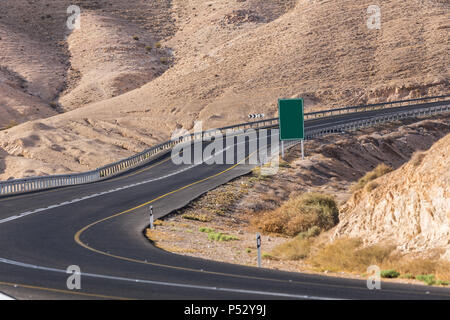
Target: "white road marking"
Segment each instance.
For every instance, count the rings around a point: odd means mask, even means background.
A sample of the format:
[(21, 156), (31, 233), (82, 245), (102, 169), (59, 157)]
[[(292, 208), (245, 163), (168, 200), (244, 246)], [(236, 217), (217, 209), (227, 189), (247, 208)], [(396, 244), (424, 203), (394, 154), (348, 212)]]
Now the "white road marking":
[(12, 300), (16, 300), (15, 299), (11, 297), (0, 292), (0, 301)]
[[(15, 220), (37, 213), (72, 204), (93, 198), (119, 191), (127, 189), (157, 181), (162, 180), (189, 170), (204, 163), (222, 153), (231, 148), (241, 144), (246, 143), (246, 141), (233, 145), (223, 149), (219, 152), (203, 160), (203, 162), (189, 166), (185, 168), (160, 177), (155, 178), (128, 185), (107, 191), (86, 196), (68, 201), (63, 202), (59, 204), (52, 205), (45, 208), (34, 209), (33, 211), (29, 211), (16, 215), (6, 218), (0, 220), (0, 224), (1, 224)], [(273, 137), (276, 134), (273, 134), (267, 137)], [(249, 141), (254, 141), (255, 139)], [(259, 140), (259, 138), (256, 139)]]
[[(249, 294), (268, 296), (299, 299), (318, 300), (337, 300), (334, 298), (324, 297), (304, 295), (293, 294), (277, 292), (262, 291), (231, 288), (227, 288), (207, 286), (167, 282), (141, 279), (134, 279), (128, 278), (81, 272), (80, 275), (86, 277), (110, 280), (131, 282), (154, 285), (202, 290)], [(66, 270), (40, 266), (19, 262), (3, 258), (0, 258), (0, 263), (2, 263), (31, 269), (67, 274)]]

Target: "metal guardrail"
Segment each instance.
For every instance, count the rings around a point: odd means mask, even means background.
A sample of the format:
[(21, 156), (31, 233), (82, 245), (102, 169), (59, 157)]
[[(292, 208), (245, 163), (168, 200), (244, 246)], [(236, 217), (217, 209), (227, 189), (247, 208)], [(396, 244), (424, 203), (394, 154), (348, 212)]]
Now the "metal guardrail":
[[(213, 136), (219, 133), (223, 135), (247, 129), (260, 129), (278, 126), (278, 118), (269, 119), (250, 122), (194, 133), (161, 143), (142, 152), (130, 157), (88, 172), (62, 175), (43, 176), (4, 181), (0, 181), (0, 196), (12, 195), (60, 187), (90, 183), (110, 178), (128, 171), (140, 166), (144, 165), (156, 157), (168, 152), (177, 144)], [(450, 107), (447, 103), (446, 105), (401, 112), (394, 115), (379, 116), (366, 120), (353, 122), (321, 129), (311, 130), (306, 130), (305, 134), (307, 139), (318, 137), (323, 135), (366, 126), (402, 118), (420, 115), (441, 113), (449, 111)], [(410, 105), (419, 102), (426, 103), (442, 101), (450, 103), (450, 95), (438, 96), (382, 103), (349, 107), (305, 113), (306, 120), (331, 116), (346, 113), (351, 113)], [(297, 142), (293, 142), (284, 146), (289, 148)]]

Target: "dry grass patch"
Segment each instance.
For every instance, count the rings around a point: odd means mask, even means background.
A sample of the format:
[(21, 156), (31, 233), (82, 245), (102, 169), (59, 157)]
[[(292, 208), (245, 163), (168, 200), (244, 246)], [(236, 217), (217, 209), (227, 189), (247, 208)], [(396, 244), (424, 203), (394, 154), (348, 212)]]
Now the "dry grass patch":
[[(394, 170), (390, 167), (384, 164), (380, 164), (373, 170), (367, 173), (361, 178), (360, 178), (356, 184), (353, 188), (353, 192), (363, 189), (368, 183)], [(373, 185), (372, 186), (372, 190), (374, 189), (373, 187), (375, 186), (376, 189), (376, 185)]]
[(369, 265), (376, 265), (380, 266), (385, 265), (394, 249), (394, 246), (385, 246), (375, 245), (366, 247), (362, 247), (362, 242), (360, 239), (342, 238), (343, 239), (338, 239), (331, 243), (326, 245), (318, 250), (310, 259), (311, 264), (316, 268), (323, 271), (326, 270), (336, 272), (340, 271), (365, 273)]
[(339, 212), (334, 198), (328, 195), (324, 195), (319, 193), (307, 193), (300, 196), (292, 197), (279, 208), (264, 213), (262, 218), (259, 217), (252, 222), (265, 233), (276, 233), (290, 236), (294, 236), (302, 232), (307, 231), (313, 227), (317, 227), (322, 230), (327, 230), (335, 226), (338, 222), (338, 216)]

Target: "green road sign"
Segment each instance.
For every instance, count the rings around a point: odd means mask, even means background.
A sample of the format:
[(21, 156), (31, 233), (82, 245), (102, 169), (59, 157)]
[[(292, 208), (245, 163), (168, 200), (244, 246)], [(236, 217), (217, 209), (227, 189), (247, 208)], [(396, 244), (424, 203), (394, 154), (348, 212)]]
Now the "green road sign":
[(293, 140), (304, 139), (304, 120), (303, 103), (303, 99), (302, 98), (298, 99), (278, 99), (279, 117), (280, 140)]

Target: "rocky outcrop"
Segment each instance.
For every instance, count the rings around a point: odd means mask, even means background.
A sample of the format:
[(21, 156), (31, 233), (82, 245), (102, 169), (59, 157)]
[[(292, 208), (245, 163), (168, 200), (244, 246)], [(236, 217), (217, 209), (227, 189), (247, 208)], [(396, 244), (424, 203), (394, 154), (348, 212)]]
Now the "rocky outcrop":
[(450, 135), (446, 135), (432, 146), (428, 151), (416, 153), (410, 161), (395, 171), (377, 179), (370, 186), (356, 192), (341, 210), (340, 222), (334, 234), (334, 238), (345, 236), (362, 238), (366, 244), (385, 243), (394, 244), (401, 252), (423, 257), (438, 257), (450, 261)]

